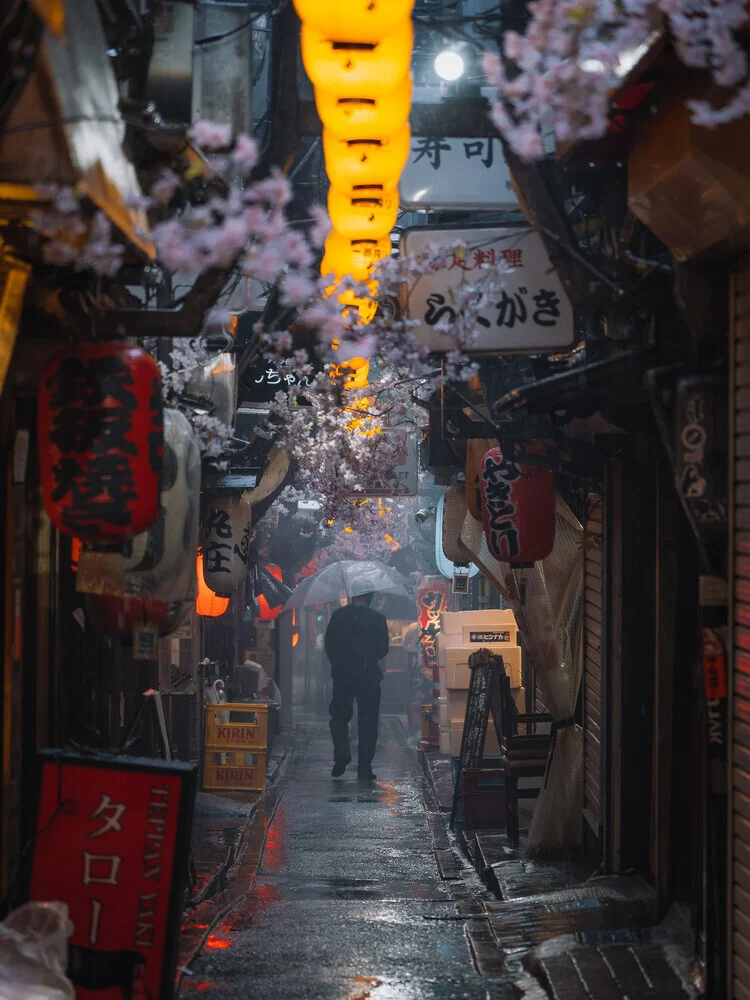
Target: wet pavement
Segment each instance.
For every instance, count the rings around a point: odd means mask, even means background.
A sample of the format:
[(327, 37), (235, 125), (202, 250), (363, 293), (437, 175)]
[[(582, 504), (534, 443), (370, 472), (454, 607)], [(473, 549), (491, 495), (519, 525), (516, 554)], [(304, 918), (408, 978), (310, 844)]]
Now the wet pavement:
[(342, 780), (330, 778), (331, 752), (326, 723), (317, 719), (300, 725), (297, 745), (275, 786), (260, 804), (247, 853), (230, 874), (228, 890), (198, 911), (196, 920), (184, 935), (180, 997), (199, 993), (209, 998), (320, 998), (324, 1000), (454, 1000), (483, 1000), (516, 996), (508, 971), (484, 967), (484, 976), (478, 970), (469, 932), (473, 923), (488, 925), (459, 914), (457, 904), (479, 911), (488, 896), (472, 868), (448, 841), (406, 733), (397, 719), (385, 718), (374, 767), (379, 777), (374, 786), (360, 784), (351, 768)]

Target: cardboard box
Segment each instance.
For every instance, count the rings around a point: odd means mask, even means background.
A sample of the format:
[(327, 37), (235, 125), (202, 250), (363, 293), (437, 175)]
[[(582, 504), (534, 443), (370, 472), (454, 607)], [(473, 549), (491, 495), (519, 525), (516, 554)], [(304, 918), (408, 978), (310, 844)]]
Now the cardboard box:
[(439, 722), (441, 727), (450, 725), (450, 718), (448, 708), (447, 697), (441, 696), (439, 699)]
[[(469, 667), (469, 657), (476, 652), (476, 648), (465, 646), (449, 647), (445, 649), (445, 664), (443, 668), (445, 672), (445, 685), (447, 690), (469, 690), (471, 671)], [(509, 678), (511, 688), (521, 687), (522, 682), (522, 652), (519, 646), (493, 645), (486, 648), (502, 656), (506, 674)]]
[[(474, 630), (494, 630), (502, 628), (517, 629), (514, 613), (510, 610), (496, 610), (449, 612), (441, 612), (441, 635), (460, 637), (463, 643), (463, 628)], [(458, 645), (458, 643), (450, 643), (450, 645)]]

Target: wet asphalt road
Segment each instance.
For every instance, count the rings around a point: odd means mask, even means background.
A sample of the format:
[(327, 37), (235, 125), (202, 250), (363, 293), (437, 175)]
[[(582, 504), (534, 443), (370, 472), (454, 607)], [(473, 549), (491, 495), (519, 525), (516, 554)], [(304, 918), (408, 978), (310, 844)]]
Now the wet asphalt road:
[(236, 904), (211, 932), (202, 955), (192, 965), (193, 976), (183, 978), (180, 997), (304, 1000), (446, 1000), (456, 998), (475, 1000), (511, 996), (507, 988), (476, 972), (462, 921), (456, 919), (456, 901), (482, 889), (468, 865), (465, 880), (443, 881), (436, 863), (416, 755), (397, 720), (385, 719), (381, 727), (381, 741), (373, 766), (379, 779), (373, 786), (358, 784), (354, 764), (342, 779), (330, 778), (331, 750), (326, 725), (321, 719), (304, 724), (295, 754), (268, 805), (265, 826), (261, 822), (236, 885)]

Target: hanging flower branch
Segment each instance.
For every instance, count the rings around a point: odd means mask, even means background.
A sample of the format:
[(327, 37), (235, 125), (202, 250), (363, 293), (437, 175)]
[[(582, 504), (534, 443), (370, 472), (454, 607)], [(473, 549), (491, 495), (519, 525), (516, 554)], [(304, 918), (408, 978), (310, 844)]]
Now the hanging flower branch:
[(492, 109), (491, 119), (518, 155), (530, 159), (543, 154), (543, 132), (552, 130), (558, 142), (601, 138), (607, 130), (611, 93), (618, 88), (637, 54), (642, 51), (654, 29), (664, 25), (670, 33), (678, 56), (687, 67), (710, 70), (713, 81), (722, 88), (736, 88), (723, 106), (718, 108), (706, 101), (688, 101), (694, 123), (709, 127), (735, 120), (750, 111), (750, 86), (747, 56), (736, 35), (748, 23), (747, 6), (738, 0), (572, 0), (538, 0), (528, 5), (532, 17), (523, 35), (510, 30), (503, 35), (503, 54), (510, 68), (494, 52), (485, 55), (484, 66), (489, 82), (499, 89), (499, 99)]
[[(277, 285), (280, 308), (272, 324), (255, 326), (257, 341), (269, 360), (284, 358), (305, 381), (276, 396), (267, 431), (298, 463), (300, 488), (323, 498), (325, 517), (353, 527), (368, 517), (353, 500), (379, 485), (383, 472), (397, 465), (398, 444), (388, 430), (412, 419), (408, 401), (414, 385), (408, 378), (420, 378), (428, 391), (448, 379), (469, 379), (477, 369), (468, 356), (480, 332), (479, 315), (502, 289), (507, 266), (485, 264), (453, 290), (451, 307), (455, 317), (434, 327), (455, 344), (437, 375), (424, 347), (414, 335), (415, 321), (376, 314), (372, 297), (400, 299), (403, 284), (413, 288), (424, 274), (454, 266), (468, 250), (460, 244), (430, 248), (419, 255), (381, 259), (366, 283), (347, 278), (339, 282), (316, 273), (318, 251), (331, 227), (325, 209), (314, 207), (305, 233), (291, 226), (285, 212), (293, 194), (288, 181), (277, 169), (261, 180), (248, 180), (257, 159), (257, 148), (249, 136), (232, 136), (229, 127), (201, 121), (192, 128), (191, 138), (209, 154), (207, 162), (189, 167), (183, 177), (167, 169), (135, 207), (149, 212), (159, 266), (169, 273), (193, 276), (214, 268)], [(49, 264), (91, 270), (103, 277), (115, 277), (124, 256), (105, 217), (87, 215), (85, 200), (72, 188), (47, 189), (51, 207), (34, 215), (33, 224), (46, 238), (42, 255)], [(187, 384), (208, 359), (199, 341), (176, 342), (169, 365), (162, 365), (165, 400), (185, 411), (198, 433), (205, 458), (220, 460), (231, 437), (231, 429), (210, 413), (195, 412)], [(390, 373), (365, 390), (347, 388), (346, 362), (355, 358), (376, 358)], [(295, 350), (294, 330), (315, 331), (324, 372), (312, 378), (307, 351)], [(209, 198), (202, 204), (185, 204), (186, 187), (202, 170)], [(221, 327), (230, 316), (216, 307), (203, 321)], [(230, 174), (240, 178), (245, 186), (231, 188), (219, 178)]]

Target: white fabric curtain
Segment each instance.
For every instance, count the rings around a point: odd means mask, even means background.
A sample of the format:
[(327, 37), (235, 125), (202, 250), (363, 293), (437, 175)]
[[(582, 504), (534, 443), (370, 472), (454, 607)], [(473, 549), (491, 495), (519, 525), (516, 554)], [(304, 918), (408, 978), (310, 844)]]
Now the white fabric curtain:
[(583, 671), (583, 622), (584, 556), (582, 544), (583, 528), (564, 501), (558, 497), (556, 511), (556, 535), (553, 551), (547, 559), (526, 570), (505, 571), (506, 589), (545, 703), (556, 724), (563, 724), (556, 732), (546, 781), (537, 801), (529, 834), (528, 854), (567, 849), (581, 842), (583, 735), (580, 727), (572, 723)]

